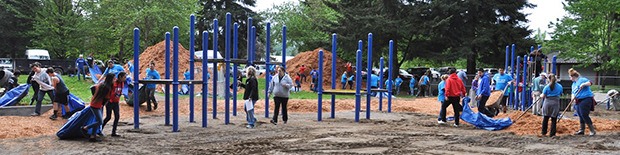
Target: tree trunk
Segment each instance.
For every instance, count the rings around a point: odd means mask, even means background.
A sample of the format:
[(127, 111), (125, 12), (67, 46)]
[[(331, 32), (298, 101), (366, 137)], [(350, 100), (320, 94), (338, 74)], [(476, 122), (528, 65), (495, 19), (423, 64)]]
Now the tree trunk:
[(477, 52), (475, 48), (470, 49), (472, 50), (467, 57), (467, 73), (470, 74), (474, 74), (476, 69), (475, 70), (476, 66), (476, 58)]

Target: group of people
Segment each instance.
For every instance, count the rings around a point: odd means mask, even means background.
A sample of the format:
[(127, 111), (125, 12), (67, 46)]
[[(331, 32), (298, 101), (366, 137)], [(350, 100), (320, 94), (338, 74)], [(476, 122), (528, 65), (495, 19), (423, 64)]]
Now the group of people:
[[(533, 113), (539, 115), (543, 115), (541, 135), (545, 136), (554, 137), (557, 131), (556, 126), (557, 120), (560, 114), (560, 97), (563, 91), (563, 86), (559, 83), (557, 75), (541, 72), (538, 77), (532, 79), (532, 89)], [(476, 77), (472, 83), (472, 91), (471, 92), (477, 101), (477, 108), (479, 112), (490, 117), (496, 115), (486, 109), (486, 103), (489, 98), (491, 90), (495, 90), (504, 91), (500, 103), (503, 112), (506, 113), (508, 96), (511, 92), (510, 85), (515, 86), (514, 80), (511, 75), (507, 74), (500, 67), (499, 73), (490, 78), (481, 67), (478, 71)], [(589, 87), (593, 84), (587, 78), (583, 77), (575, 70), (571, 68), (568, 70), (568, 74), (573, 82), (571, 89), (572, 98), (571, 102), (575, 103), (575, 110), (579, 116), (580, 124), (580, 128), (574, 135), (583, 135), (585, 132), (585, 126), (588, 126), (591, 136), (595, 135), (596, 131), (589, 114), (593, 109), (595, 102), (593, 98), (593, 94)], [(455, 69), (449, 69), (449, 76), (445, 75), (441, 76), (442, 81), (438, 85), (439, 92), (438, 101), (442, 104), (438, 120), (439, 124), (446, 124), (446, 109), (449, 105), (453, 106), (455, 114), (455, 121), (454, 126), (458, 127), (459, 123), (459, 112), (462, 111), (462, 106), (468, 105), (460, 105), (460, 101), (467, 93), (463, 84), (466, 79), (461, 78), (455, 73)], [(549, 120), (551, 120), (551, 126), (549, 130)], [(490, 87), (492, 82), (495, 87)]]

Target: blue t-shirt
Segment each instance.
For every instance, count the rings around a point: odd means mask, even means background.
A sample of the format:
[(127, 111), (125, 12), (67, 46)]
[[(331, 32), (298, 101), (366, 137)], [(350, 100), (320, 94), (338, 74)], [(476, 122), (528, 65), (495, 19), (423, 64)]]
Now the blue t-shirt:
[(128, 63), (128, 68), (130, 73), (133, 74), (134, 72), (134, 65), (130, 63)]
[(390, 86), (391, 84), (393, 89), (394, 87), (394, 85), (392, 85), (392, 82), (392, 81), (388, 79), (388, 80), (385, 81), (385, 85), (384, 88), (390, 88), (387, 86)]
[(590, 82), (587, 78), (581, 77), (574, 82), (573, 81), (572, 88), (572, 94), (574, 94), (576, 99), (581, 99), (594, 96), (591, 90), (590, 91), (590, 86), (586, 86), (581, 89), (577, 95), (577, 92), (581, 84), (585, 83)]
[[(499, 74), (495, 74), (493, 78), (493, 79), (495, 82), (495, 86), (494, 90), (501, 90), (503, 91), (505, 89), (509, 82), (513, 80), (512, 76), (511, 76), (507, 74), (502, 74), (504, 75)], [(504, 93), (504, 97), (505, 96), (509, 95), (509, 91), (507, 89)]]
[(316, 79), (318, 75), (317, 76), (318, 72), (317, 74), (316, 70), (313, 70), (309, 73), (312, 75), (312, 79)]
[(353, 81), (355, 76), (353, 75), (351, 75), (348, 79), (348, 81)]
[(561, 84), (557, 83), (556, 82), (554, 90), (550, 90), (550, 84), (546, 85), (543, 89), (542, 93), (549, 97), (558, 97), (562, 94), (563, 90), (563, 88)]
[(190, 80), (190, 74), (189, 70), (185, 72), (184, 75), (184, 79), (186, 80)]
[(424, 75), (423, 77), (422, 75), (422, 82), (419, 84), (423, 85), (427, 85), (429, 80), (428, 76)]
[(115, 74), (116, 77), (120, 71), (121, 72), (125, 70), (124, 69), (121, 65), (117, 64), (114, 64), (111, 69), (109, 67), (107, 68), (106, 69), (103, 73), (102, 75), (104, 75), (110, 73), (111, 73)]
[(341, 81), (342, 83), (346, 83), (347, 79), (347, 74), (345, 73), (343, 73), (341, 77)]
[(371, 74), (371, 79), (370, 81), (371, 87), (378, 87), (379, 79), (379, 77), (377, 75)]
[[(145, 79), (147, 80), (151, 80), (160, 79), (160, 75), (159, 75), (158, 71), (154, 70), (150, 70), (150, 68), (148, 68), (147, 67), (146, 72), (147, 75)], [(156, 84), (146, 84), (147, 88), (156, 88)]]
[(438, 91), (439, 89), (438, 96), (438, 101), (443, 102), (445, 101), (445, 81), (441, 81), (438, 85)]
[(490, 83), (488, 75), (485, 73), (479, 80), (479, 86), (476, 94), (478, 95), (485, 96), (490, 96)]
[(78, 66), (80, 70), (84, 68), (83, 67), (88, 63), (82, 58), (78, 58), (77, 60), (76, 58), (76, 66)]
[(395, 84), (396, 86), (400, 86), (402, 84), (403, 80), (399, 77), (398, 76), (395, 80)]
[(410, 81), (409, 86), (411, 88), (415, 87), (416, 79), (412, 77)]

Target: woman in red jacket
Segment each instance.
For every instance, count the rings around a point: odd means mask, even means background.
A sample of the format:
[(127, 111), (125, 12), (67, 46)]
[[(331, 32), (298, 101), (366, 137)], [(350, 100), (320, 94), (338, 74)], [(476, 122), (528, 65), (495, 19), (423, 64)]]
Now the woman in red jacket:
[[(94, 114), (96, 122), (94, 122), (88, 125), (82, 127), (82, 130), (86, 131), (90, 129), (95, 129), (99, 128), (102, 124), (103, 123), (102, 118), (102, 108), (105, 103), (110, 100), (109, 99), (110, 93), (112, 89), (113, 82), (115, 74), (111, 73), (105, 75), (105, 81), (97, 86), (96, 85), (96, 90), (93, 97), (91, 98), (90, 107), (91, 112)], [(97, 142), (101, 140), (97, 139), (96, 138), (96, 133), (98, 132), (93, 132), (91, 133), (89, 141), (92, 142)]]
[(448, 70), (450, 75), (448, 78), (445, 83), (445, 93), (446, 99), (444, 103), (442, 104), (440, 116), (441, 120), (437, 122), (440, 124), (445, 124), (446, 120), (446, 108), (450, 105), (454, 106), (453, 107), (454, 112), (455, 124), (452, 126), (458, 127), (460, 118), (459, 119), (460, 114), (459, 113), (462, 109), (462, 107), (459, 102), (460, 102), (461, 97), (463, 97), (466, 95), (466, 91), (463, 83), (458, 77), (455, 72), (457, 71), (453, 68), (452, 68)]

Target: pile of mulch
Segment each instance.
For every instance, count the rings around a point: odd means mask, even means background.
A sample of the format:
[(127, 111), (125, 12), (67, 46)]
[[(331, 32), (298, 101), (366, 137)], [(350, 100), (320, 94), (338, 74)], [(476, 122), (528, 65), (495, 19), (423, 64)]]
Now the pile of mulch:
[(336, 71), (337, 75), (332, 75), (332, 52), (321, 48), (318, 48), (312, 51), (308, 51), (297, 54), (294, 58), (286, 62), (287, 68), (287, 72), (291, 75), (291, 79), (295, 77), (296, 73), (299, 73), (299, 69), (302, 65), (306, 65), (305, 75), (307, 75), (307, 81), (302, 82), (302, 89), (307, 90), (310, 86), (312, 76), (310, 74), (313, 68), (318, 70), (319, 63), (318, 61), (319, 55), (319, 51), (322, 50), (324, 54), (323, 55), (323, 88), (327, 90), (331, 88), (332, 76), (336, 76), (336, 88), (338, 89), (342, 87), (340, 80), (342, 75), (346, 70), (345, 65), (347, 64), (344, 60), (337, 58), (336, 63)]

